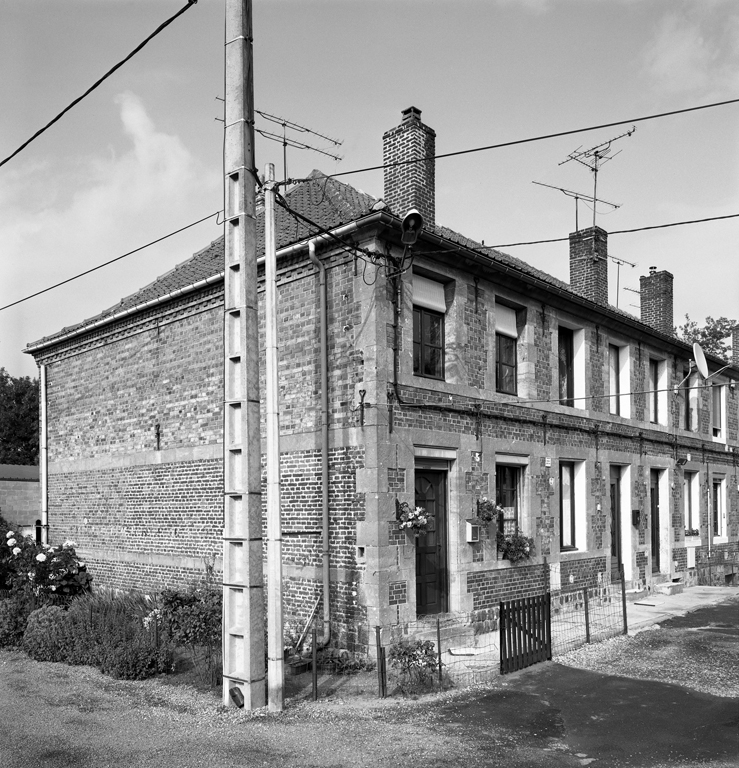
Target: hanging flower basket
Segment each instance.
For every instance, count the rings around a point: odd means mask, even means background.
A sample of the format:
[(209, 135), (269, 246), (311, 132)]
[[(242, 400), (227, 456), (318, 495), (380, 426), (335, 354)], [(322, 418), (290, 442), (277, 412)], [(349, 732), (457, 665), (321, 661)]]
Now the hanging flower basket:
[(488, 524), (497, 520), (498, 518), (503, 516), (504, 508), (486, 497), (483, 497), (477, 500), (477, 517), (483, 524)]
[(399, 523), (399, 527), (413, 533), (416, 538), (428, 531), (429, 522), (429, 518), (424, 507), (419, 507), (411, 508), (407, 502), (399, 502), (396, 498), (396, 518)]
[(534, 540), (516, 531), (515, 533), (506, 535), (499, 535), (498, 540), (498, 548), (500, 549), (503, 559), (506, 559), (513, 563), (528, 559), (534, 555)]

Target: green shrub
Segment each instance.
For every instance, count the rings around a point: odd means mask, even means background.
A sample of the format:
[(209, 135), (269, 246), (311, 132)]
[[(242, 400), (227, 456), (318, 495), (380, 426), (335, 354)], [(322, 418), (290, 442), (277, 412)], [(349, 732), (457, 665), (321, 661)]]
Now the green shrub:
[(33, 611), (28, 618), (27, 626), (23, 635), (22, 646), (24, 651), (33, 659), (40, 661), (66, 661), (70, 640), (67, 630), (67, 613), (62, 607), (46, 605)]
[(387, 656), (391, 666), (396, 672), (398, 687), (405, 693), (412, 693), (432, 687), (438, 669), (439, 659), (433, 642), (417, 640), (402, 639), (389, 646)]
[(100, 649), (100, 657), (99, 667), (102, 672), (115, 678), (137, 680), (145, 679), (159, 673), (172, 671), (173, 661), (173, 654), (171, 649), (168, 645), (154, 646), (146, 635), (142, 634), (123, 643), (114, 644), (107, 644)]
[(0, 524), (0, 588), (9, 588), (15, 591), (29, 590), (41, 601), (62, 604), (69, 601), (72, 597), (90, 591), (92, 577), (87, 571), (86, 564), (77, 557), (74, 541), (66, 541), (58, 546), (38, 544), (30, 536), (23, 536), (15, 530), (7, 529), (7, 524)]
[(0, 647), (20, 645), (25, 631), (29, 615), (35, 609), (35, 603), (27, 594), (10, 592), (0, 599)]
[(317, 660), (319, 667), (328, 672), (338, 675), (354, 675), (365, 670), (370, 670), (374, 668), (374, 662), (368, 659), (362, 657), (358, 657), (345, 649), (325, 648), (317, 651)]
[(210, 578), (185, 590), (164, 590), (161, 594), (158, 603), (158, 607), (149, 614), (149, 620), (175, 644), (185, 649), (189, 655), (196, 673), (202, 682), (212, 686), (220, 684), (222, 676), (222, 591), (213, 584)]
[(69, 651), (68, 662), (74, 664), (86, 664), (98, 666), (103, 672), (117, 678), (142, 679), (161, 672), (172, 671), (173, 663), (173, 649), (166, 637), (162, 637), (146, 618), (152, 611), (153, 602), (139, 593), (129, 593), (102, 591), (95, 594), (82, 595), (69, 604), (67, 630), (73, 640)]

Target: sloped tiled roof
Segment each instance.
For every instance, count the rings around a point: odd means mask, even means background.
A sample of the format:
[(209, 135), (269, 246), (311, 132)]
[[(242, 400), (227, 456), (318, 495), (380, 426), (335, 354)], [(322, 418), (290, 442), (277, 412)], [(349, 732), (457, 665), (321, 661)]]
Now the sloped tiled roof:
[[(370, 212), (377, 199), (346, 184), (314, 170), (308, 179), (296, 185), (284, 195), (290, 208), (326, 229), (334, 228), (362, 217)], [(99, 314), (32, 343), (31, 347), (42, 345), (123, 312), (220, 274), (224, 267), (224, 241), (222, 235), (209, 245), (152, 282)], [(277, 249), (305, 239), (318, 231), (294, 217), (278, 205), (276, 211)], [(264, 251), (264, 208), (257, 205), (257, 252), (260, 256)]]
[(559, 289), (568, 291), (578, 296), (569, 284), (543, 271), (536, 268), (524, 261), (501, 251), (487, 247), (448, 228), (437, 224), (433, 226), (434, 234), (467, 249), (476, 251), (492, 260), (512, 267), (518, 271), (536, 278)]
[[(216, 278), (223, 273), (224, 242), (221, 236), (208, 246), (143, 288), (97, 315), (30, 344), (29, 350), (48, 345), (58, 339), (82, 332), (88, 327), (102, 323), (115, 316), (210, 278)], [(371, 213), (378, 200), (372, 196), (314, 170), (308, 179), (303, 180), (284, 194), (290, 208), (324, 229), (331, 229), (357, 220)], [(489, 248), (446, 227), (435, 224), (427, 230), (448, 242), (479, 254), (494, 264), (498, 263), (571, 295), (583, 299), (569, 284), (509, 254)], [(289, 213), (278, 205), (276, 209), (277, 249), (283, 248), (318, 234), (319, 230)], [(257, 204), (257, 252), (260, 256), (264, 250), (264, 209)], [(643, 324), (632, 315), (609, 305), (603, 309), (639, 325)], [(658, 332), (644, 325), (645, 330), (661, 336)], [(388, 213), (403, 214), (383, 206)]]

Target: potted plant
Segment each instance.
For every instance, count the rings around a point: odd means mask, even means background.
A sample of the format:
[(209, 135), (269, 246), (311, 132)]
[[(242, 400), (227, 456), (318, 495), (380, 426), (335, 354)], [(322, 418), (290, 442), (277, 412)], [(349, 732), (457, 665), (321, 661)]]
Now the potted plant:
[(503, 507), (484, 496), (477, 500), (477, 518), (484, 524), (488, 524), (497, 520), (502, 517), (504, 512)]
[(429, 521), (429, 517), (426, 513), (425, 508), (418, 506), (412, 509), (407, 502), (399, 502), (396, 498), (396, 518), (399, 523), (399, 527), (413, 533), (416, 538), (428, 531)]
[(501, 550), (503, 559), (507, 559), (513, 563), (528, 559), (534, 554), (534, 543), (533, 539), (522, 534), (517, 531), (515, 533), (506, 535), (499, 534), (498, 541), (499, 550)]

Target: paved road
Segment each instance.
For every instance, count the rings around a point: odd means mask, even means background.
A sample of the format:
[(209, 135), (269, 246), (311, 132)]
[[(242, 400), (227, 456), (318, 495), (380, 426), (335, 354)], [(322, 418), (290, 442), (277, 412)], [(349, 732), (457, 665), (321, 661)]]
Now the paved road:
[[(455, 723), (474, 737), (481, 750), (493, 749), (509, 740), (522, 740), (557, 755), (578, 758), (571, 765), (615, 766), (697, 766), (705, 763), (739, 765), (739, 701), (701, 694), (675, 685), (604, 675), (551, 663), (523, 671), (509, 682), (509, 688), (483, 695), (477, 701), (448, 705), (440, 714), (440, 719), (448, 723)], [(486, 738), (486, 723), (494, 726)]]

